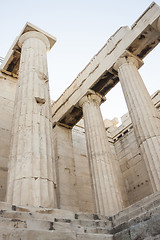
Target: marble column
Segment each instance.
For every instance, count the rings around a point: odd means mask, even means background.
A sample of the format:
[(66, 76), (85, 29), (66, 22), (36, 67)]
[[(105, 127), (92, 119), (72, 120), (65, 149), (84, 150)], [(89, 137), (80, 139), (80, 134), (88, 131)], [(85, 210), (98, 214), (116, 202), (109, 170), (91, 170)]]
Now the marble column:
[(39, 32), (31, 31), (22, 35), (19, 40), (19, 45), (21, 48), (21, 55), (17, 88), (14, 111), (14, 115), (12, 131), (9, 168), (7, 195), (7, 202), (17, 205), (30, 205), (38, 207), (40, 206), (45, 207), (54, 207), (54, 187), (53, 164), (52, 137), (52, 129), (50, 105), (50, 101), (48, 80), (47, 59), (46, 52), (49, 50), (50, 46), (49, 42), (46, 36)]
[(121, 57), (117, 62), (114, 67), (118, 72), (118, 74), (122, 87), (123, 91), (127, 104), (129, 112), (132, 122), (138, 144), (139, 145), (142, 157), (145, 162), (151, 183), (153, 192), (160, 191), (160, 116), (155, 107), (148, 92), (138, 71), (139, 64), (142, 64), (141, 60), (127, 53), (126, 52), (125, 56)]
[(78, 105), (82, 106), (84, 119), (86, 138), (88, 155), (90, 170), (91, 177), (93, 189), (95, 204), (95, 209), (98, 214), (105, 215), (112, 215), (122, 209), (122, 205), (121, 198), (117, 184), (115, 173), (113, 169), (113, 161), (112, 163), (113, 158), (108, 141), (100, 109), (101, 97), (95, 94), (91, 94), (83, 97), (80, 101)]

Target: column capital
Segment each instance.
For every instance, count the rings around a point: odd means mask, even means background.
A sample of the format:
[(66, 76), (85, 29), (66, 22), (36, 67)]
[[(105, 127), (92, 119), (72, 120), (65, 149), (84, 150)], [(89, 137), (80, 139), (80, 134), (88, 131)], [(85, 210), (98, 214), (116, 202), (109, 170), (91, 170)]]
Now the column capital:
[(117, 72), (119, 68), (120, 67), (124, 64), (132, 63), (132, 64), (136, 66), (137, 69), (141, 67), (144, 63), (142, 60), (128, 51), (126, 50), (119, 58), (116, 62), (113, 67)]
[(35, 31), (29, 31), (31, 32), (27, 32), (22, 35), (19, 40), (18, 44), (21, 49), (23, 44), (27, 39), (32, 38), (37, 38), (42, 41), (45, 45), (47, 50), (51, 49), (50, 48), (50, 44), (48, 38), (43, 34), (39, 32)]
[(106, 100), (106, 97), (103, 96), (99, 94), (94, 92), (95, 91), (89, 90), (85, 96), (81, 98), (81, 99), (78, 104), (79, 104), (80, 107), (82, 107), (85, 102), (89, 102), (93, 101), (97, 103), (99, 104), (97, 105), (99, 105)]

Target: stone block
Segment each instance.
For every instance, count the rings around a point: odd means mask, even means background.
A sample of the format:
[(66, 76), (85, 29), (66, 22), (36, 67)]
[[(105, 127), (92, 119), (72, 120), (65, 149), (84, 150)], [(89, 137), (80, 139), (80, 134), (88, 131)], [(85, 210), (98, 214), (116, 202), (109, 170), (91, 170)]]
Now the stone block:
[(77, 234), (77, 240), (113, 240), (113, 236), (109, 234)]
[(5, 234), (7, 238), (5, 239), (10, 240), (21, 240), (19, 239), (27, 240), (31, 239), (38, 240), (68, 240), (68, 239), (72, 240), (76, 240), (76, 235), (73, 233), (64, 232), (54, 231), (43, 231), (39, 229), (40, 230), (21, 230), (17, 229), (13, 231), (12, 231), (9, 233)]
[(150, 236), (149, 233), (148, 228), (148, 224), (146, 222), (142, 222), (140, 223), (130, 227), (130, 232), (131, 240), (135, 240), (139, 239), (137, 240), (142, 240), (149, 236)]
[(153, 216), (147, 221), (148, 227), (148, 229), (147, 230), (151, 236), (153, 236), (160, 235), (160, 214), (158, 215)]
[(130, 232), (127, 228), (127, 230), (124, 230), (120, 232), (115, 234), (113, 239), (116, 240), (131, 240)]

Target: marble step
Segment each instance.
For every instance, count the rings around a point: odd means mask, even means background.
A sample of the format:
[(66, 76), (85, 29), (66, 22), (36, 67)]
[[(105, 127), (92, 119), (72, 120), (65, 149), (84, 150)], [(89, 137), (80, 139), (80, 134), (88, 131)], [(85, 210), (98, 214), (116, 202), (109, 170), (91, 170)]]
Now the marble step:
[(95, 214), (88, 213), (84, 213), (80, 212), (79, 213), (75, 213), (75, 219), (84, 220), (99, 220), (108, 221), (106, 220), (110, 221), (112, 219), (109, 217), (103, 216)]
[(1, 217), (0, 220), (0, 226), (5, 228), (9, 227), (13, 229), (21, 228), (25, 228), (29, 230), (45, 230), (52, 231), (50, 230), (60, 231), (71, 232), (73, 231), (79, 233), (93, 233), (104, 234), (108, 234), (108, 229), (105, 227), (98, 227), (93, 224), (87, 226), (83, 226), (70, 222), (72, 223), (60, 222), (52, 222), (34, 219), (30, 220), (19, 220), (14, 218), (10, 219), (11, 218), (5, 218)]
[(109, 234), (77, 234), (76, 239), (77, 240), (113, 240), (113, 235)]
[(0, 240), (20, 240), (18, 239), (48, 240), (52, 239), (53, 240), (71, 240), (69, 239), (82, 240), (88, 239), (111, 240), (113, 235), (109, 234), (112, 227), (112, 223), (110, 218), (89, 213), (74, 213), (70, 211), (63, 210), (57, 209), (51, 209), (39, 208), (16, 206), (5, 203), (0, 202)]
[(60, 218), (63, 216), (58, 216), (54, 214), (44, 214), (33, 212), (29, 212), (13, 211), (1, 210), (0, 213), (0, 217), (9, 218), (13, 218), (21, 220), (31, 220), (33, 219), (42, 220), (54, 222), (64, 222), (68, 223), (72, 222), (72, 223), (84, 226), (89, 226), (102, 227), (106, 227), (110, 228), (112, 226), (112, 222), (106, 219), (105, 220), (99, 220), (81, 219), (77, 219), (69, 218), (71, 219), (64, 218)]
[[(100, 227), (108, 229), (112, 228), (112, 222), (107, 220), (106, 221), (100, 220), (85, 220), (87, 219), (77, 220), (78, 219), (70, 221), (72, 225), (78, 225), (88, 227)], [(57, 222), (65, 222), (68, 220), (62, 219), (56, 219), (55, 217), (54, 221)]]
[(27, 240), (113, 240), (113, 236), (110, 234), (101, 234), (83, 233), (69, 232), (63, 231), (49, 230), (51, 231), (39, 230), (34, 230), (22, 229), (16, 229), (4, 228), (0, 227), (0, 240), (20, 240), (18, 239)]
[(109, 221), (112, 219), (109, 217), (107, 217), (95, 214), (89, 213), (85, 213), (81, 212), (75, 213), (71, 211), (59, 209), (55, 209), (41, 208), (29, 206), (18, 206), (12, 205), (8, 203), (4, 202), (0, 202), (0, 207), (1, 211), (5, 211), (5, 210), (10, 212), (11, 211), (31, 213), (34, 215), (35, 214), (51, 215), (51, 219), (53, 215), (53, 218), (72, 219), (71, 220), (75, 219), (82, 220), (98, 220)]
[(45, 216), (51, 216), (51, 218), (56, 218), (71, 219), (75, 219), (75, 213), (71, 211), (59, 209), (55, 209), (41, 208), (31, 207), (18, 206), (12, 205), (8, 203), (4, 202), (0, 202), (0, 210), (3, 211), (11, 212), (11, 211), (28, 213), (32, 213), (34, 215), (38, 214), (37, 215), (37, 216), (41, 214)]
[(56, 219), (63, 219), (64, 222), (69, 222), (73, 220), (75, 219), (72, 216), (71, 218), (68, 216), (66, 216), (70, 218), (66, 218), (65, 214), (63, 215), (52, 214), (48, 214), (44, 213), (45, 214), (34, 212), (27, 212), (17, 211), (1, 210), (0, 213), (0, 217), (11, 218), (13, 218), (21, 220), (25, 219), (26, 220), (30, 220), (34, 219), (41, 220), (50, 221), (54, 221)]
[(73, 219), (75, 220), (67, 219), (55, 218), (50, 214), (44, 214), (34, 213), (15, 211), (8, 211), (6, 210), (2, 211), (1, 209), (0, 214), (0, 221), (2, 218), (7, 219), (7, 218), (10, 219), (15, 220), (15, 218), (20, 225), (20, 219), (23, 223), (24, 222), (27, 224), (36, 222), (36, 224), (46, 226), (47, 229), (49, 229), (49, 226), (53, 224), (56, 226), (61, 225), (65, 227), (68, 224), (69, 227), (71, 228), (83, 229), (83, 233), (85, 230), (90, 231), (86, 228), (94, 228), (98, 229), (97, 231), (104, 228), (104, 233), (112, 228), (112, 224), (110, 221), (106, 220), (107, 221), (97, 220), (83, 220)]
[(136, 240), (140, 239), (151, 240), (156, 239), (156, 240), (160, 239), (160, 214), (158, 215), (151, 215), (148, 219), (144, 221), (138, 222), (136, 224), (127, 226), (129, 225), (128, 224), (126, 221), (125, 225), (121, 226), (119, 226), (119, 230), (117, 227), (116, 232), (114, 232), (114, 240), (119, 240), (123, 239), (132, 240)]

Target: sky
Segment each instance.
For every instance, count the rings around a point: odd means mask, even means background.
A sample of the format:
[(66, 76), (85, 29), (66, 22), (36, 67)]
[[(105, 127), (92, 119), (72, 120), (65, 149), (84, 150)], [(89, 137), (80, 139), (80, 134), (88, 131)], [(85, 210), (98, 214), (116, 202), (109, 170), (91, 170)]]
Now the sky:
[[(150, 0), (136, 0), (132, 1), (126, 0), (68, 0), (29, 0), (25, 1), (21, 0), (0, 0), (1, 8), (1, 26), (0, 49), (0, 56), (4, 57), (14, 40), (19, 34), (27, 21), (42, 29), (57, 38), (57, 42), (56, 43), (48, 54), (48, 63), (51, 98), (55, 101), (72, 82), (88, 63), (93, 56), (98, 52), (112, 35), (122, 26), (128, 25), (130, 27), (148, 7), (152, 1)], [(160, 46), (158, 45), (144, 60), (144, 64), (139, 71), (150, 94), (153, 94), (156, 90), (160, 89)], [(120, 117), (128, 111), (125, 102), (120, 84), (119, 82), (106, 96), (107, 100), (101, 106), (103, 118), (112, 119), (117, 116), (120, 122)], [(160, 5), (160, 0), (155, 1)]]

